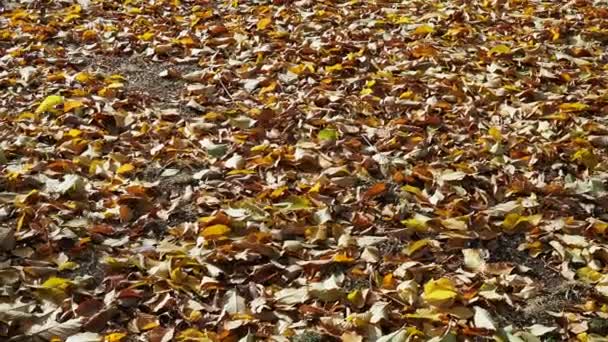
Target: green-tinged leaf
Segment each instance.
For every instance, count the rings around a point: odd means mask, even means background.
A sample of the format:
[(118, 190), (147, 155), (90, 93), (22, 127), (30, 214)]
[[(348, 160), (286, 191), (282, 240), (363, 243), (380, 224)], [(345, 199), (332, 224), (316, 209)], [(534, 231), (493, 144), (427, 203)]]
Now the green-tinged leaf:
[(560, 111), (568, 113), (571, 112), (580, 112), (589, 109), (589, 106), (583, 103), (578, 102), (574, 103), (566, 103), (559, 105)]
[(276, 203), (275, 206), (280, 207), (285, 209), (283, 210), (300, 210), (313, 209), (312, 205), (310, 201), (307, 197), (303, 196), (289, 196), (285, 201), (280, 203)]
[(594, 153), (592, 149), (587, 148), (583, 148), (578, 150), (574, 153), (572, 157), (572, 161), (577, 162), (581, 164), (590, 169), (593, 169), (599, 162), (598, 158)]
[(402, 224), (408, 228), (419, 232), (424, 232), (428, 230), (428, 227), (427, 222), (431, 220), (430, 218), (420, 214), (416, 214), (414, 217), (404, 220), (401, 221)]
[(599, 272), (589, 267), (583, 267), (579, 269), (578, 269), (576, 273), (577, 277), (581, 280), (587, 283), (596, 283), (601, 280), (602, 276), (603, 275)]
[(54, 108), (54, 107), (63, 103), (64, 101), (64, 97), (59, 95), (51, 95), (47, 97), (39, 104), (39, 105), (35, 111), (36, 114), (40, 114), (50, 110)]
[(488, 56), (498, 55), (509, 54), (511, 53), (511, 48), (508, 46), (503, 44), (499, 44), (488, 51)]
[(330, 128), (325, 128), (320, 131), (317, 136), (319, 140), (332, 141), (334, 141), (338, 139), (338, 134), (337, 130)]

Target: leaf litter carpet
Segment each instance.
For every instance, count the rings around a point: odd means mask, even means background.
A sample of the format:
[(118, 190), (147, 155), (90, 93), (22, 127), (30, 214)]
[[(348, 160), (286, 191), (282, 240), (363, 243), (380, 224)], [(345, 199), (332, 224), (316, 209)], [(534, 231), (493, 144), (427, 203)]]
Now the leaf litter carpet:
[(608, 330), (608, 193), (606, 187), (608, 164), (608, 3), (599, 0), (551, 1), (521, 0), (469, 1), (311, 1), (62, 0), (4, 1), (0, 3), (0, 340), (9, 341), (125, 342), (130, 341), (483, 341), (605, 341)]

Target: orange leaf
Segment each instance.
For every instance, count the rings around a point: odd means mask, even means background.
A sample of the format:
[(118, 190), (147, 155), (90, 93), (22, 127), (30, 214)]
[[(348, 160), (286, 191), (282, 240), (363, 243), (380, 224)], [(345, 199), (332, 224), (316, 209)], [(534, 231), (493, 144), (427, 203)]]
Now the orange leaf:
[(395, 288), (396, 284), (396, 282), (394, 278), (392, 273), (387, 273), (383, 278), (382, 283), (382, 287), (386, 289), (391, 289)]
[(124, 222), (128, 221), (133, 217), (131, 209), (126, 205), (121, 205), (119, 209), (119, 211), (120, 219)]
[(377, 183), (371, 187), (363, 194), (363, 198), (366, 199), (370, 199), (382, 194), (386, 192), (387, 191), (387, 187), (385, 183)]

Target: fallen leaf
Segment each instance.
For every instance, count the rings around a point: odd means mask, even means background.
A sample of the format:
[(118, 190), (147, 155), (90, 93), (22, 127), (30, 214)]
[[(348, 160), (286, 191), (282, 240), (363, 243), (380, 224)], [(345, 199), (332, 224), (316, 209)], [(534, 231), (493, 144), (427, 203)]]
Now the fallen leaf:
[(264, 30), (272, 23), (272, 19), (269, 17), (265, 17), (261, 19), (260, 19), (257, 24), (257, 29), (260, 30)]
[(204, 228), (201, 234), (203, 237), (212, 239), (222, 237), (228, 235), (231, 231), (230, 227), (227, 226), (222, 224), (216, 224), (211, 226)]
[(40, 114), (48, 111), (52, 109), (56, 106), (61, 104), (65, 101), (64, 100), (63, 96), (57, 95), (51, 95), (47, 97), (39, 104), (39, 105), (35, 111), (36, 114)]

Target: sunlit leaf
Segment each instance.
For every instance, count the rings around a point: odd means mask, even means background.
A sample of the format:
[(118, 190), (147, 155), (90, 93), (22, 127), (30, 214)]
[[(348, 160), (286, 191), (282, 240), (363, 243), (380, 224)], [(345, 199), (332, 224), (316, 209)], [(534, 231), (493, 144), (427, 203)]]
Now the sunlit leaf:
[(423, 239), (410, 243), (406, 249), (406, 254), (409, 256), (420, 250), (430, 244), (431, 241), (428, 239)]
[(216, 238), (220, 237), (225, 236), (230, 233), (231, 229), (227, 226), (222, 224), (217, 224), (204, 228), (201, 234), (203, 237), (210, 238)]
[(125, 163), (127, 164), (123, 164), (116, 170), (117, 174), (121, 175), (125, 175), (130, 173), (134, 171), (135, 169), (134, 165), (133, 165), (129, 163)]
[(523, 216), (517, 213), (511, 213), (507, 215), (503, 221), (502, 226), (505, 230), (513, 230), (523, 223), (528, 223), (534, 226), (538, 225), (542, 218), (541, 214), (532, 215), (528, 216)]
[(572, 160), (581, 164), (590, 169), (593, 169), (599, 162), (598, 158), (596, 156), (591, 149), (585, 148), (577, 150), (571, 157)]
[(327, 128), (320, 130), (317, 136), (319, 140), (322, 140), (333, 141), (338, 139), (338, 132), (334, 129), (330, 128)]
[(64, 101), (64, 97), (59, 95), (51, 95), (47, 97), (40, 103), (35, 112), (36, 114), (40, 114), (48, 111), (52, 109), (56, 106), (62, 104)]
[(416, 28), (413, 32), (414, 35), (424, 35), (429, 34), (435, 32), (435, 31), (434, 27), (426, 24), (424, 24), (417, 27)]
[(259, 30), (263, 30), (267, 28), (272, 22), (272, 19), (269, 17), (264, 17), (257, 22), (257, 29)]
[(581, 280), (587, 283), (597, 283), (602, 278), (602, 274), (599, 272), (589, 267), (581, 267), (583, 268), (579, 268), (576, 272), (577, 277)]
[(513, 51), (511, 49), (509, 46), (502, 44), (500, 44), (495, 46), (488, 51), (488, 56), (500, 55), (509, 54)]
[(431, 280), (424, 285), (424, 297), (427, 302), (432, 305), (437, 306), (450, 306), (458, 295), (456, 291), (453, 283), (450, 279), (446, 278), (440, 278), (436, 280)]
[(577, 103), (565, 103), (560, 105), (559, 108), (562, 112), (570, 113), (571, 112), (579, 112), (587, 110), (589, 106), (583, 103), (575, 102)]

